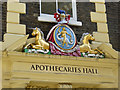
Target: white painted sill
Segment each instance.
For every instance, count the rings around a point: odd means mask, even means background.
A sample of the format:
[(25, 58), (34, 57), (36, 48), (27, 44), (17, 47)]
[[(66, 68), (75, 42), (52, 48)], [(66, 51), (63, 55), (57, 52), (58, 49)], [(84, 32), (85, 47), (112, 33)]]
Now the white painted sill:
[[(57, 22), (54, 17), (54, 15), (42, 14), (38, 17), (38, 21), (45, 22), (52, 22), (57, 23)], [(68, 24), (69, 25), (78, 26), (82, 26), (82, 22), (75, 20), (72, 18), (70, 18), (70, 20)]]

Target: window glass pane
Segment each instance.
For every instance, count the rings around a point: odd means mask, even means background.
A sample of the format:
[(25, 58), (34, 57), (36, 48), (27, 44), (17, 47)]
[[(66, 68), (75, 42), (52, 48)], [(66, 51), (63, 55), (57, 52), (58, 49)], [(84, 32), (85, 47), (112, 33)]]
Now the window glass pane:
[(65, 0), (65, 2), (62, 2), (59, 0), (58, 4), (58, 8), (62, 10), (65, 10), (66, 14), (70, 14), (72, 18), (72, 0)]
[(41, 2), (41, 13), (48, 14), (52, 14), (53, 15), (56, 11), (56, 2), (52, 2), (48, 1), (49, 2), (45, 1), (47, 2)]

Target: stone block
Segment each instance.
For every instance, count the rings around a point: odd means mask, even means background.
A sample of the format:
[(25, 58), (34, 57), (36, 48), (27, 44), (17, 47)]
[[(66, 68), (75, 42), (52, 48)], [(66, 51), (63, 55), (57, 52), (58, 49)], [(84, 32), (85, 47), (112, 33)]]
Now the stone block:
[(91, 12), (90, 15), (91, 13), (91, 21), (94, 22), (101, 22), (106, 23), (107, 21), (106, 14), (104, 13)]
[(4, 42), (0, 41), (0, 53), (2, 50), (2, 43)]
[(4, 51), (5, 49), (5, 42), (2, 42), (2, 45), (1, 50)]
[[(100, 42), (92, 41), (92, 44), (90, 44), (91, 48), (94, 49), (98, 48), (101, 44), (102, 46), (102, 42)], [(104, 43), (106, 44), (112, 48), (112, 45), (109, 43)]]
[(97, 30), (98, 32), (107, 33), (108, 31), (108, 25), (105, 23), (97, 23)]
[(25, 14), (26, 12), (26, 5), (23, 3), (16, 3), (11, 2), (7, 3), (7, 11), (12, 12), (21, 13)]
[(19, 21), (19, 15), (20, 17), (19, 13), (7, 12), (7, 22), (10, 23), (14, 23), (19, 24), (20, 19)]
[(22, 51), (23, 47), (26, 43), (26, 41), (29, 35), (25, 35), (25, 36), (21, 38), (12, 44), (7, 48), (8, 51), (12, 51), (17, 49), (18, 51)]
[(26, 34), (26, 25), (18, 24), (7, 23), (7, 33), (11, 33), (22, 34)]
[(106, 11), (106, 9), (105, 4), (95, 3), (96, 12), (105, 13)]
[(112, 57), (116, 59), (118, 59), (118, 52), (116, 51), (112, 48), (104, 43), (103, 44), (99, 46), (99, 49), (103, 51), (105, 53), (109, 55), (111, 56), (109, 57)]
[(108, 33), (105, 33), (93, 32), (93, 36), (95, 39), (95, 41), (102, 42), (110, 43), (109, 42), (109, 37)]
[(24, 35), (12, 34), (7, 33), (5, 34), (4, 35), (4, 44), (3, 48), (5, 49), (20, 39), (26, 36)]
[(96, 49), (98, 47), (103, 43), (99, 42), (92, 41), (92, 44), (90, 45), (92, 49)]
[(33, 43), (35, 43), (35, 38), (29, 38), (28, 40), (27, 38), (26, 44)]
[(18, 4), (19, 0), (7, 0), (7, 2), (17, 2)]
[(90, 0), (90, 2), (97, 3), (105, 3), (105, 0)]

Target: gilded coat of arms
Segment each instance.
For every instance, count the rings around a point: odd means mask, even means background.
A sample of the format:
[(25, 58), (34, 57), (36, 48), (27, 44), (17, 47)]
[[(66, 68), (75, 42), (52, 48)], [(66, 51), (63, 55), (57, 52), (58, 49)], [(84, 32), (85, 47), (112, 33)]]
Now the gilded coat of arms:
[[(60, 55), (75, 56), (84, 56), (84, 57), (88, 56), (101, 57), (103, 58), (104, 56), (103, 52), (98, 49), (97, 48), (93, 50), (90, 46), (89, 40), (95, 40), (93, 36), (92, 38), (92, 35), (88, 33), (83, 33), (82, 37), (80, 41), (81, 42), (83, 43), (78, 44), (77, 39), (76, 41), (76, 37), (73, 31), (67, 24), (68, 24), (70, 19), (70, 15), (66, 14), (65, 15), (65, 11), (58, 9), (58, 12), (54, 14), (54, 17), (58, 23), (58, 24), (52, 27), (49, 32), (45, 41), (44, 36), (44, 35), (42, 31), (38, 28), (33, 28), (33, 33), (31, 34), (36, 36), (35, 41), (35, 43), (28, 43), (30, 44), (26, 45), (25, 50), (31, 50), (37, 53), (37, 52), (44, 53), (52, 54), (56, 55)], [(31, 46), (31, 48), (28, 47)], [(28, 52), (30, 51), (25, 51)]]
[(66, 25), (60, 25), (57, 27), (56, 28), (54, 32), (54, 38), (55, 42), (57, 45), (59, 47), (64, 50), (68, 50), (72, 49), (75, 45), (76, 41), (76, 38), (74, 33), (71, 28)]

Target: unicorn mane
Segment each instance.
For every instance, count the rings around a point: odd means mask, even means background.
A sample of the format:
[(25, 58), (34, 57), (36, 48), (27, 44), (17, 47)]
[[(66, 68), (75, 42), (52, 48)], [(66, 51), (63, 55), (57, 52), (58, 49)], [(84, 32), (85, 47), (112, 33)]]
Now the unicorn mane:
[(38, 30), (41, 34), (42, 39), (46, 40), (44, 38), (44, 34), (39, 27)]
[(84, 44), (83, 43), (83, 40), (85, 36), (89, 34), (90, 33), (83, 33), (81, 38), (80, 39), (80, 45)]

